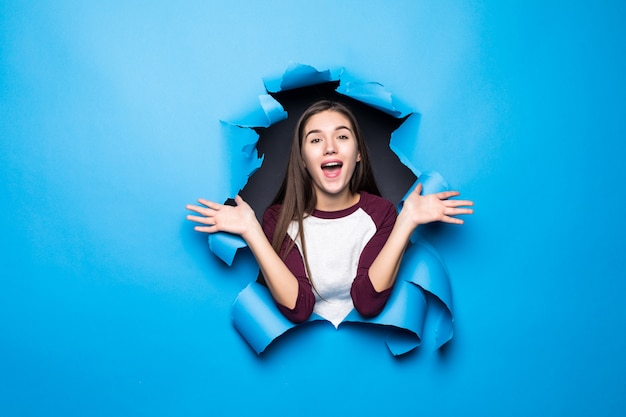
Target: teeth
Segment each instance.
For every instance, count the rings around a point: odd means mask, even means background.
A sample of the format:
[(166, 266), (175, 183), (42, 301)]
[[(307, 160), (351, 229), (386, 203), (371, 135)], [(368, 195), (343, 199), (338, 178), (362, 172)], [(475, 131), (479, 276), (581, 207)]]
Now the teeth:
[(342, 164), (338, 162), (333, 162), (322, 165), (322, 168), (328, 168), (341, 166)]

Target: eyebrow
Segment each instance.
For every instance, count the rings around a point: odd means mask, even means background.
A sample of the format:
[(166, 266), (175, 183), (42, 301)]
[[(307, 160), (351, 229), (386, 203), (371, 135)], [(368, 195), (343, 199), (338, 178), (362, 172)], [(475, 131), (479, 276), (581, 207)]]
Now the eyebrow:
[[(335, 132), (340, 130), (345, 129), (351, 132), (352, 134), (352, 131), (349, 127), (341, 125), (342, 126), (338, 126), (335, 128)], [(317, 133), (321, 133), (321, 130), (317, 129), (315, 129), (306, 133), (305, 138), (309, 136), (311, 134)]]

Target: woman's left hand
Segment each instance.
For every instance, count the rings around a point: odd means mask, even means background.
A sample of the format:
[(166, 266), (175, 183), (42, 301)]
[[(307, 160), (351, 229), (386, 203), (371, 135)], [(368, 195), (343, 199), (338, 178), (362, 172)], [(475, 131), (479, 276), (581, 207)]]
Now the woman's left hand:
[(421, 195), (422, 187), (421, 183), (416, 186), (404, 202), (400, 215), (406, 218), (415, 228), (419, 225), (438, 221), (455, 224), (464, 224), (463, 220), (454, 216), (465, 214), (472, 214), (474, 210), (465, 206), (473, 206), (473, 202), (469, 200), (456, 200), (450, 198), (457, 197), (460, 193), (457, 191), (446, 191), (425, 195)]

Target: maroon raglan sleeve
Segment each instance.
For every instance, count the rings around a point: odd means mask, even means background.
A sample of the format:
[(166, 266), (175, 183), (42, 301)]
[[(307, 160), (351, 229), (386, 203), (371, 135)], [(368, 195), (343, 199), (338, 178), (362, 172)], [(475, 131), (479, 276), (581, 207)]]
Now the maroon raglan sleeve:
[[(276, 303), (277, 307), (286, 318), (295, 323), (301, 323), (308, 319), (312, 313), (315, 302), (315, 297), (310, 283), (307, 277), (302, 257), (295, 243), (286, 255), (285, 255), (292, 241), (288, 235), (283, 242), (281, 249), (280, 255), (288, 269), (293, 273), (297, 280), (299, 285), (298, 297), (294, 309), (290, 309), (277, 302)], [(278, 205), (273, 205), (266, 210), (263, 217), (263, 229), (269, 241), (272, 242), (275, 229), (280, 208)]]
[(391, 288), (378, 293), (374, 288), (368, 273), (370, 267), (382, 249), (388, 238), (394, 226), (397, 215), (397, 211), (391, 202), (380, 197), (369, 195), (368, 199), (363, 208), (370, 216), (374, 222), (377, 229), (375, 234), (366, 245), (360, 257), (356, 275), (351, 288), (351, 295), (356, 310), (365, 317), (372, 317), (378, 315), (383, 309), (391, 293)]

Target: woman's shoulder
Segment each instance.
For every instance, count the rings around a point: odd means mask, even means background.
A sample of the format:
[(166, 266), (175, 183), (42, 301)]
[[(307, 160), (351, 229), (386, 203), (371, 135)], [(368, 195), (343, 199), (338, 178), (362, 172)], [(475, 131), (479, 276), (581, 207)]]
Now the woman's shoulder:
[(360, 207), (366, 212), (378, 223), (389, 217), (395, 218), (397, 211), (394, 205), (387, 199), (378, 195), (367, 193), (369, 192), (361, 191)]
[(265, 211), (263, 215), (263, 222), (266, 223), (276, 224), (277, 220), (279, 216), (282, 205), (280, 204), (273, 204), (268, 207)]

